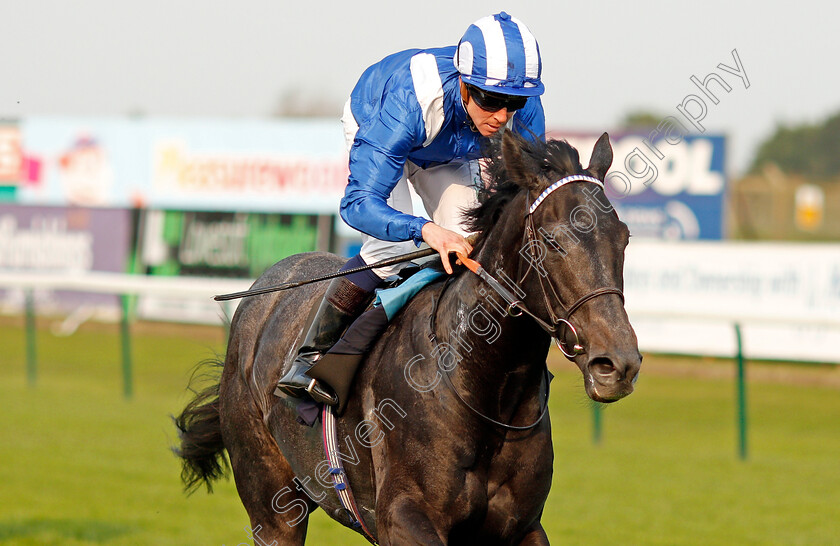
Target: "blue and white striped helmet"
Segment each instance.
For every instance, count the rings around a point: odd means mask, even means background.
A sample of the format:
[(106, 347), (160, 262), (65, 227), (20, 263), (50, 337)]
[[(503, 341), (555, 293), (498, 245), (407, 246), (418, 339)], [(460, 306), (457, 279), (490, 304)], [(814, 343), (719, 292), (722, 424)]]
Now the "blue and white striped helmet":
[(522, 22), (504, 12), (485, 17), (470, 25), (459, 44), (453, 61), (463, 81), (485, 90), (509, 95), (526, 96), (537, 96), (543, 94), (544, 86), (540, 79), (541, 73), (541, 59), (536, 39)]

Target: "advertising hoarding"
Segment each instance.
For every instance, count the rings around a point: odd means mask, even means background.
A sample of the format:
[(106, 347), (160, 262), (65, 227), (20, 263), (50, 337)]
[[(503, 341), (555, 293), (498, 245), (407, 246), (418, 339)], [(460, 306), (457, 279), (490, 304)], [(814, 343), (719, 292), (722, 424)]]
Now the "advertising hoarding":
[[(316, 250), (319, 239), (319, 226), (316, 216), (234, 212), (177, 211), (146, 210), (141, 212), (136, 272), (153, 275), (203, 277), (256, 278), (277, 261), (294, 254)], [(208, 294), (206, 301), (187, 298), (144, 296), (138, 299), (137, 313), (141, 318), (208, 323), (218, 323), (220, 314), (226, 310), (211, 300), (212, 294)], [(332, 230), (332, 226), (321, 225), (322, 229)]]
[(633, 239), (627, 249), (624, 276), (627, 311), (638, 336), (641, 349), (645, 351), (730, 357), (735, 355), (734, 322), (741, 323), (745, 354), (749, 358), (840, 363), (840, 245), (725, 242), (658, 242)]
[[(25, 180), (18, 184), (12, 201), (24, 204), (96, 206), (211, 211), (241, 211), (322, 214), (335, 214), (347, 180), (347, 155), (340, 123), (336, 120), (193, 120), (81, 118), (31, 118), (21, 122), (16, 129), (19, 139), (3, 138), (0, 130), (0, 160), (23, 162), (15, 168)], [(20, 148), (16, 157), (8, 151)]]
[[(105, 209), (74, 207), (52, 207), (0, 204), (0, 269), (11, 271), (32, 271), (77, 274), (89, 271), (124, 272), (130, 259), (132, 239), (132, 213), (125, 209)], [(98, 294), (85, 294), (70, 292), (41, 291), (35, 296), (44, 307), (65, 310), (84, 304), (109, 306), (117, 303), (117, 296)], [(23, 295), (14, 291), (0, 291), (0, 298), (6, 307), (20, 308)]]
[[(634, 237), (674, 240), (720, 240), (724, 234), (724, 211), (727, 180), (725, 173), (725, 137), (718, 135), (683, 135), (678, 139), (662, 139), (650, 141), (647, 135), (615, 133), (610, 136), (614, 156), (612, 168), (608, 175), (606, 192), (621, 219), (628, 225)], [(584, 168), (588, 163), (592, 148), (599, 135), (588, 135), (556, 133), (549, 135), (556, 138), (565, 138), (578, 149)]]

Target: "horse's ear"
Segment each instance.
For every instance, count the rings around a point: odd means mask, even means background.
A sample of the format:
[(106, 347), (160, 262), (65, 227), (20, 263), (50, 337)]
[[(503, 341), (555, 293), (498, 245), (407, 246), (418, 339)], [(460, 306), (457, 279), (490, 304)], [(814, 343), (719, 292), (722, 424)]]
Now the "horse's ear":
[(609, 135), (605, 132), (597, 141), (594, 147), (589, 165), (587, 170), (600, 180), (603, 180), (612, 163), (613, 157), (613, 152), (609, 140)]
[(514, 136), (511, 131), (505, 131), (502, 138), (502, 155), (506, 172), (509, 175), (513, 182), (522, 187), (530, 189), (538, 189), (538, 180), (534, 172), (529, 170), (522, 152), (522, 148), (523, 140)]

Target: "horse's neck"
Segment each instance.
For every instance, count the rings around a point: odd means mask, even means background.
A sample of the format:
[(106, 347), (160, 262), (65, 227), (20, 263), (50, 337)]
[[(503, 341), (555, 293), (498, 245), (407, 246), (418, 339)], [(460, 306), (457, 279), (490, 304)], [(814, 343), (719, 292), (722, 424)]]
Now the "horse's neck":
[[(445, 330), (444, 338), (463, 359), (464, 365), (453, 375), (474, 384), (484, 384), (488, 389), (505, 387), (500, 379), (511, 373), (527, 382), (538, 381), (542, 370), (540, 359), (544, 360), (550, 338), (528, 317), (511, 317), (505, 313), (506, 305), (503, 299), (475, 274), (465, 273), (447, 289), (441, 304), (441, 330)], [(522, 243), (525, 220), (525, 201), (521, 196), (510, 203), (498, 222), (487, 235), (481, 247), (475, 255), (485, 270), (505, 284), (516, 279), (521, 258), (519, 251)], [(514, 292), (520, 289), (508, 285), (509, 289)]]

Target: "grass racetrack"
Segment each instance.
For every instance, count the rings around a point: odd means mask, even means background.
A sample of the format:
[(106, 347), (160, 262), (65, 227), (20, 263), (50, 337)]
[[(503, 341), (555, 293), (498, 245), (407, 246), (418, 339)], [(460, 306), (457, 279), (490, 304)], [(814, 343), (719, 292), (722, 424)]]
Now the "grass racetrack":
[[(601, 445), (592, 442), (592, 405), (586, 400), (579, 371), (553, 351), (550, 360), (555, 377), (550, 405), (555, 447), (554, 485), (542, 521), (554, 544), (730, 545), (735, 544), (840, 544), (840, 367), (786, 366), (749, 363), (749, 460), (737, 459), (733, 366), (727, 361), (647, 356), (634, 395), (604, 410)], [(231, 480), (219, 483), (213, 496), (201, 491), (188, 498), (182, 493), (178, 462), (169, 449), (177, 437), (168, 415), (179, 412), (188, 399), (185, 390), (193, 364), (224, 350), (222, 328), (137, 324), (133, 326), (134, 398), (123, 399), (118, 328), (112, 325), (87, 325), (70, 337), (53, 337), (42, 320), (38, 338), (38, 378), (36, 388), (27, 387), (22, 319), (2, 318), (0, 330), (0, 545), (237, 545), (250, 542), (245, 530), (248, 521)], [(308, 545), (368, 544), (318, 511), (311, 517)]]

